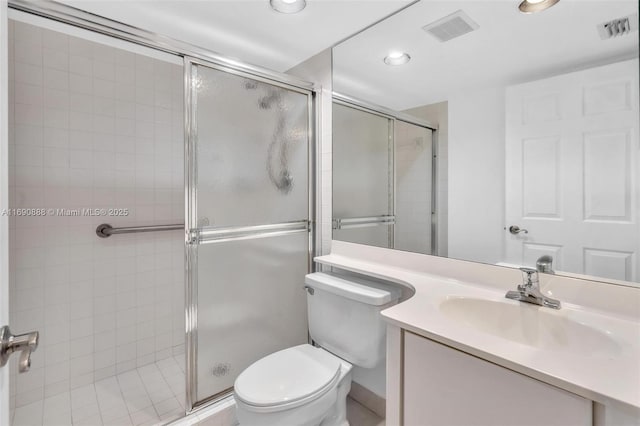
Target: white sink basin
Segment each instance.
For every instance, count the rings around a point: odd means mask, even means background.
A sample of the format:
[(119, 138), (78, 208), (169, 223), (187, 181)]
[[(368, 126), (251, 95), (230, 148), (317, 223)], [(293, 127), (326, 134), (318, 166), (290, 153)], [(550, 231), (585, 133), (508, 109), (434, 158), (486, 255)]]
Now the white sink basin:
[(548, 308), (520, 302), (515, 304), (505, 300), (504, 302), (477, 298), (457, 297), (449, 297), (439, 305), (440, 311), (449, 318), (476, 330), (522, 344), (546, 350), (569, 351), (584, 356), (611, 356), (620, 354), (622, 350), (620, 345), (607, 333), (567, 317), (566, 312), (553, 310)]

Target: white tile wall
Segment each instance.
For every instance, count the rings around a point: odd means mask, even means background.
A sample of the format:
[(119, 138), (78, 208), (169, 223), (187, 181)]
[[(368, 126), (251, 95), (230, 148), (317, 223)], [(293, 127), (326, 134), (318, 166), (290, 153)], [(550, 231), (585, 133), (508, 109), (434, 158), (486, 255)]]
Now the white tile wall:
[(183, 223), (183, 163), (182, 70), (178, 65), (19, 22), (9, 22), (10, 181), (10, 205), (14, 208), (76, 209), (117, 208), (129, 209), (128, 216), (62, 216), (48, 211), (45, 216), (10, 217), (10, 313), (13, 332), (41, 331), (40, 347), (33, 355), (31, 373), (18, 375), (12, 360), (12, 403), (18, 407), (73, 390), (111, 376), (182, 353), (184, 341), (183, 240), (181, 231), (123, 235), (100, 239), (94, 234), (97, 225), (106, 221), (114, 226)]
[(436, 197), (437, 227), (436, 231), (437, 245), (437, 254), (440, 256), (448, 256), (448, 188), (448, 119), (448, 101), (427, 105), (409, 110), (404, 112), (424, 119), (430, 122), (438, 125), (436, 140), (436, 148), (437, 156), (436, 161), (437, 177), (436, 186), (437, 190)]
[(431, 243), (431, 224), (432, 220), (431, 191), (430, 184), (432, 180), (431, 170), (432, 156), (431, 143), (424, 138), (431, 138), (431, 133), (419, 127), (399, 123), (396, 127), (395, 150), (394, 156), (395, 164), (396, 190), (395, 205), (396, 224), (394, 228), (395, 245), (396, 249), (428, 254), (432, 254)]

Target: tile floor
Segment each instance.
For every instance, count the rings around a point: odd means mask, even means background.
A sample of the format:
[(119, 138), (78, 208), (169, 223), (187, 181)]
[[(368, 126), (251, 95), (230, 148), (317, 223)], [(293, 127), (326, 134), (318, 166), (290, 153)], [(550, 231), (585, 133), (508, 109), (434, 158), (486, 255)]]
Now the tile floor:
[[(213, 414), (206, 413), (207, 409), (200, 412), (196, 420), (184, 419), (172, 426), (186, 426), (190, 425), (201, 426), (234, 426), (238, 424), (233, 409), (233, 402), (229, 403), (225, 402), (221, 407), (213, 408), (211, 410), (218, 411)], [(350, 426), (385, 426), (385, 420), (372, 411), (351, 398), (347, 398), (347, 416)]]
[[(123, 373), (113, 377), (18, 408), (13, 413), (12, 426), (124, 426), (163, 425), (182, 416), (184, 412), (184, 394), (185, 378), (183, 357), (167, 359)], [(203, 426), (230, 426), (236, 424), (232, 401), (225, 403), (230, 410), (211, 407), (211, 411), (221, 411), (213, 415), (204, 410), (187, 422), (188, 418), (180, 420), (180, 424), (195, 424)], [(385, 426), (385, 421), (367, 408), (348, 397), (347, 404), (347, 416), (351, 426)]]
[(351, 398), (347, 398), (347, 418), (351, 426), (385, 426), (385, 419), (381, 418), (375, 413)]
[(18, 408), (13, 413), (12, 426), (52, 426), (73, 425), (100, 426), (104, 425), (125, 426), (151, 425), (164, 424), (184, 414), (185, 373), (183, 356), (163, 360), (94, 383), (90, 385), (79, 388)]

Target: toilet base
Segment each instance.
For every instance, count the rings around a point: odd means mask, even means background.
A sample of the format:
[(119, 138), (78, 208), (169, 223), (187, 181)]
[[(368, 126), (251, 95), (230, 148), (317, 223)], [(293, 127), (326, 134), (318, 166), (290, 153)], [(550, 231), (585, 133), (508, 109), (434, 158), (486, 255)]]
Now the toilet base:
[(320, 426), (349, 426), (349, 423), (346, 417), (347, 410), (346, 409), (346, 402), (347, 396), (351, 388), (351, 368), (349, 368), (349, 372), (341, 379), (338, 385), (336, 402), (330, 411), (320, 424)]

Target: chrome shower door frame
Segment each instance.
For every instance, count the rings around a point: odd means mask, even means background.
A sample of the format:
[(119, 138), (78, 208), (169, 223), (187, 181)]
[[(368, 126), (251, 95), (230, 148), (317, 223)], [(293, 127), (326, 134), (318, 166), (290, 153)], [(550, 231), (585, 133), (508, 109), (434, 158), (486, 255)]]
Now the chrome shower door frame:
[[(185, 186), (185, 263), (186, 387), (186, 409), (188, 414), (229, 397), (234, 393), (231, 388), (201, 400), (197, 400), (198, 324), (197, 300), (198, 280), (197, 274), (198, 260), (198, 246), (202, 243), (215, 243), (247, 239), (264, 238), (303, 232), (308, 233), (307, 273), (313, 270), (313, 259), (316, 249), (316, 149), (315, 136), (317, 115), (316, 100), (317, 88), (311, 83), (302, 82), (296, 78), (285, 74), (263, 73), (254, 68), (236, 67), (228, 61), (223, 62), (204, 60), (196, 57), (184, 56), (184, 76)], [(197, 181), (198, 165), (196, 156), (197, 132), (197, 100), (194, 95), (194, 82), (197, 78), (197, 66), (210, 68), (272, 85), (306, 95), (308, 112), (307, 156), (308, 174), (307, 178), (308, 210), (306, 220), (265, 225), (243, 226), (236, 226), (199, 231), (197, 220)]]

